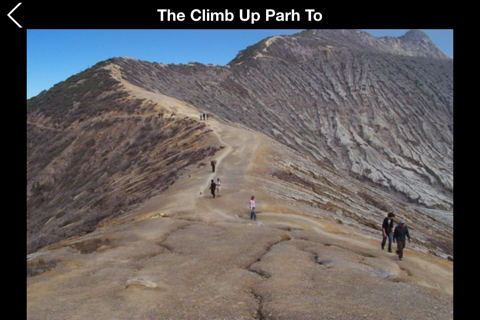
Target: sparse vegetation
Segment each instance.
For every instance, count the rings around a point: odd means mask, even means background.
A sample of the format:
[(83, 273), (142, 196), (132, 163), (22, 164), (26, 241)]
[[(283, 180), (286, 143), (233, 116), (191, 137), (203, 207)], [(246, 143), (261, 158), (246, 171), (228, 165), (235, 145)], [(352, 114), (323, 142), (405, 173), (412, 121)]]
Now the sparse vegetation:
[[(126, 99), (122, 92), (115, 91), (116, 84), (111, 81), (107, 71), (93, 68), (70, 78), (27, 102), (27, 112), (30, 117), (27, 129), (27, 183), (34, 180), (27, 191), (27, 252), (34, 252), (39, 248), (77, 234), (94, 231), (100, 222), (106, 218), (120, 215), (145, 199), (166, 190), (182, 173), (185, 168), (215, 154), (220, 148), (207, 145), (204, 139), (208, 134), (206, 126), (190, 119), (157, 117), (157, 115), (146, 116), (141, 113), (151, 109), (143, 100)], [(113, 111), (122, 116), (105, 117), (101, 114)], [(35, 124), (41, 114), (42, 125)], [(137, 175), (144, 175), (138, 180)]]
[(51, 270), (55, 268), (57, 264), (57, 262), (53, 260), (49, 261), (45, 261), (44, 259), (40, 258), (40, 259), (32, 261), (27, 262), (27, 277), (32, 277), (43, 273)]
[(262, 50), (265, 46), (265, 42), (271, 38), (267, 38), (253, 45), (249, 46), (243, 50), (239, 51), (237, 55), (230, 63), (231, 64), (235, 64), (239, 63), (243, 61), (247, 58), (252, 58), (252, 55), (256, 52)]
[(86, 144), (87, 149), (88, 148), (92, 148), (91, 147), (95, 146), (95, 139), (92, 138), (88, 140)]

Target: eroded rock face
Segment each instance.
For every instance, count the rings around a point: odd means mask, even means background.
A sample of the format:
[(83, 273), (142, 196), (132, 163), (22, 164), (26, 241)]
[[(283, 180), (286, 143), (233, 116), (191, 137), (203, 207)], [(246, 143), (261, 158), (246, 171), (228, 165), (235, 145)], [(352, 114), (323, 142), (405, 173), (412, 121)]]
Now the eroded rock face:
[(375, 38), (363, 32), (352, 30), (310, 30), (291, 36), (279, 36), (266, 39), (244, 50), (227, 67), (207, 66), (201, 64), (175, 65), (154, 64), (128, 59), (114, 59), (113, 63), (121, 67), (124, 78), (137, 86), (184, 100), (198, 108), (262, 132), (319, 161), (368, 183), (372, 183), (406, 200), (432, 208), (453, 210), (453, 61), (440, 51), (423, 32), (413, 31), (400, 38)]

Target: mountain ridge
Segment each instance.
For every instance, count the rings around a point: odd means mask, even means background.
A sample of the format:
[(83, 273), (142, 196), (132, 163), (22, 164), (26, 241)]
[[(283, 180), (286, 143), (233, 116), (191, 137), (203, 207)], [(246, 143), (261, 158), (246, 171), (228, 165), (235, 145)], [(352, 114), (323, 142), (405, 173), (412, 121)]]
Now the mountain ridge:
[[(311, 29), (289, 36), (277, 36), (269, 37), (241, 51), (228, 65), (240, 63), (243, 59), (267, 56), (265, 53), (273, 42), (277, 40), (294, 42), (294, 49), (298, 49), (298, 47), (307, 48), (313, 50), (326, 49), (336, 49), (347, 48), (350, 50), (354, 49), (359, 51), (383, 54), (387, 53), (395, 55), (443, 59), (452, 59), (433, 43), (430, 37), (422, 31), (416, 30), (408, 31), (405, 35), (398, 37), (385, 37), (377, 38), (364, 31), (345, 29), (340, 30), (324, 29)], [(297, 50), (291, 55), (289, 61), (305, 62), (311, 59), (311, 52), (303, 52), (304, 57), (300, 60), (297, 55), (302, 52)], [(282, 49), (287, 48), (284, 45)]]
[[(453, 102), (449, 60), (371, 53), (357, 54), (357, 50), (329, 48), (305, 52), (288, 64), (289, 55), (279, 56), (284, 40), (266, 40), (250, 60), (224, 67), (196, 64), (168, 65), (121, 58), (110, 59), (58, 85), (27, 104), (27, 319), (181, 318), (296, 319), (338, 318), (345, 319), (379, 319), (404, 317), (414, 319), (450, 319), (453, 314), (453, 211), (450, 164), (453, 160)], [(390, 210), (407, 223), (412, 239), (405, 251), (404, 261), (381, 247), (381, 223)], [(214, 199), (209, 190), (210, 180), (222, 179), (222, 189)], [(256, 196), (257, 221), (250, 220), (249, 198)], [(199, 113), (209, 113), (208, 121), (199, 120)], [(218, 160), (214, 173), (209, 164), (212, 159)], [(395, 191), (405, 184), (408, 189)]]
[[(297, 42), (294, 36), (279, 36), (265, 39), (243, 52), (226, 67), (197, 64), (183, 65), (160, 65), (130, 60), (115, 60), (124, 71), (127, 80), (154, 92), (161, 92), (199, 106), (227, 119), (258, 129), (270, 136), (278, 138), (284, 143), (312, 155), (320, 161), (342, 160), (335, 167), (349, 171), (378, 185), (406, 195), (410, 199), (429, 206), (437, 205), (448, 210), (451, 205), (453, 154), (450, 146), (453, 140), (453, 68), (452, 59), (434, 59), (376, 52), (372, 53), (318, 44), (317, 38), (308, 37), (307, 50), (291, 46)], [(407, 171), (415, 172), (415, 179), (423, 186), (415, 191), (406, 180)], [(373, 152), (380, 163), (389, 164), (387, 169), (365, 163), (366, 157)], [(346, 124), (328, 120), (331, 112), (336, 120), (341, 112), (345, 118), (347, 110), (351, 119)], [(338, 152), (348, 152), (352, 144), (357, 144), (356, 151), (361, 157)], [(423, 191), (440, 185), (441, 192), (434, 195)], [(295, 118), (283, 121), (278, 114), (295, 114)], [(425, 150), (431, 150), (427, 165), (421, 157)], [(436, 153), (445, 158), (447, 167), (436, 160)], [(299, 137), (295, 124), (305, 128)], [(432, 133), (436, 135), (435, 140), (421, 138)], [(389, 126), (398, 127), (397, 122), (407, 130), (398, 128), (392, 132)], [(336, 34), (344, 32), (327, 30), (326, 34)], [(382, 174), (393, 170), (397, 173), (393, 176)], [(288, 127), (288, 136), (280, 131)], [(349, 37), (357, 31), (346, 31)], [(398, 79), (394, 82), (389, 80), (393, 75)], [(352, 132), (352, 123), (356, 123), (356, 129)], [(380, 129), (384, 132), (380, 135), (376, 134)], [(297, 54), (292, 58), (292, 51)]]
[[(163, 94), (186, 102), (201, 112), (208, 112), (223, 119), (261, 132), (309, 157), (313, 161), (332, 168), (395, 196), (400, 200), (433, 209), (453, 210), (453, 68), (451, 59), (435, 59), (363, 52), (317, 44), (317, 38), (321, 32), (326, 42), (330, 36), (355, 37), (363, 34), (353, 30), (309, 30), (301, 33), (310, 43), (303, 49), (292, 46), (300, 36), (268, 38), (259, 42), (249, 51), (252, 58), (223, 67), (198, 64), (172, 65), (145, 62), (129, 58), (110, 58), (27, 101), (27, 206), (29, 233), (35, 234), (45, 225), (54, 227), (53, 220), (62, 228), (73, 223), (73, 227), (50, 232), (61, 238), (70, 235), (82, 220), (75, 212), (94, 208), (92, 223), (87, 222), (85, 230), (92, 230), (105, 216), (94, 204), (117, 208), (140, 201), (145, 195), (135, 200), (121, 196), (122, 188), (108, 191), (109, 197), (101, 201), (97, 192), (101, 184), (89, 175), (104, 183), (112, 175), (110, 185), (127, 173), (114, 170), (132, 168), (129, 174), (155, 167), (143, 153), (148, 150), (146, 133), (176, 139), (179, 130), (172, 127), (194, 128), (205, 135), (208, 129), (187, 121), (177, 121), (171, 108), (159, 107), (145, 99), (131, 99), (129, 93), (119, 84), (124, 80), (150, 92)], [(105, 127), (121, 129), (120, 121), (131, 121), (128, 131), (135, 135), (127, 144), (109, 145)], [(209, 157), (219, 150), (220, 144), (213, 149), (204, 144), (201, 158)], [(418, 42), (426, 39), (420, 31), (405, 36)], [(168, 185), (176, 179), (174, 174), (160, 174)], [(83, 173), (77, 180), (69, 172), (78, 169)], [(58, 192), (54, 186), (60, 184), (67, 190), (73, 185), (73, 190)], [(165, 128), (165, 134), (152, 130), (161, 123)], [(137, 179), (124, 179), (129, 189)], [(179, 159), (171, 149), (166, 158)], [(46, 244), (38, 240), (30, 250)], [(141, 131), (134, 128), (138, 123), (143, 123)], [(188, 155), (184, 157), (186, 163), (193, 164)], [(92, 167), (81, 166), (91, 161)], [(292, 58), (295, 49), (299, 54)]]
[(165, 106), (159, 107), (144, 99), (132, 98), (119, 79), (113, 75), (108, 62), (103, 62), (58, 84), (53, 88), (28, 101), (27, 110), (27, 252), (31, 252), (65, 238), (94, 230), (103, 219), (119, 216), (155, 194), (163, 192), (194, 164), (203, 159), (214, 155), (221, 147), (211, 142), (210, 132), (205, 125), (184, 117), (176, 117), (175, 112)]

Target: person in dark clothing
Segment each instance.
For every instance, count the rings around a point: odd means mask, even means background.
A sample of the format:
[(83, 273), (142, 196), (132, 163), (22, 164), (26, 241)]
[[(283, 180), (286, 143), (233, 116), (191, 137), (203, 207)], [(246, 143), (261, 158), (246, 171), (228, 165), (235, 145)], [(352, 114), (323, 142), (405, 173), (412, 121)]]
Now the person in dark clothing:
[(393, 219), (395, 217), (394, 213), (390, 212), (386, 218), (384, 220), (382, 226), (383, 237), (381, 245), (383, 251), (388, 237), (388, 252), (392, 252), (392, 246), (394, 226)]
[(256, 218), (255, 205), (256, 207), (255, 202), (255, 198), (256, 197), (252, 196), (250, 202), (251, 217), (249, 218), (252, 220), (256, 220), (257, 216)]
[(212, 168), (212, 172), (215, 172), (216, 162), (217, 164), (216, 160), (212, 160), (211, 163)]
[(215, 180), (211, 180), (211, 184), (210, 189), (211, 189), (211, 193), (213, 196), (214, 199), (215, 197), (215, 195), (216, 185), (214, 181)]
[(405, 224), (405, 220), (401, 220), (399, 224), (395, 229), (393, 237), (393, 243), (397, 242), (397, 252), (396, 252), (399, 256), (399, 258), (400, 262), (403, 258), (403, 251), (405, 247), (406, 243), (406, 238), (407, 236), (410, 243), (411, 239), (408, 228)]

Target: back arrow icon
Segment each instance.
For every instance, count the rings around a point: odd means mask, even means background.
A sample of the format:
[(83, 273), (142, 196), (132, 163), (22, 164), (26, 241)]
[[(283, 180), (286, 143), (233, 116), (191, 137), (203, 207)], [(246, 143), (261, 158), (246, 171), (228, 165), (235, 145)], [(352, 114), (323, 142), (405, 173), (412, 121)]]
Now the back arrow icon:
[(22, 28), (22, 26), (16, 21), (11, 17), (11, 14), (23, 3), (18, 3), (20, 4), (16, 4), (18, 5), (12, 10), (10, 12), (7, 16), (20, 28)]

